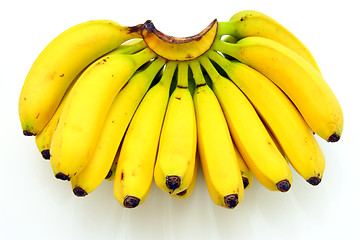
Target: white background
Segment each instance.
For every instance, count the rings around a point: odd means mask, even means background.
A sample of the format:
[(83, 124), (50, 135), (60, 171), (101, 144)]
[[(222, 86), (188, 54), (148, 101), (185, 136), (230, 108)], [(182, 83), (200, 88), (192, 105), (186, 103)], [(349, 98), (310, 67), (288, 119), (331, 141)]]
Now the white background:
[[(170, 1), (96, 1), (67, 1), (3, 1), (0, 10), (0, 66), (1, 96), (0, 193), (0, 239), (173, 239), (359, 239), (360, 207), (360, 183), (358, 174), (360, 166), (359, 145), (359, 88), (360, 50), (358, 7), (357, 1), (304, 1), (255, 1), (202, 1), (192, 0)], [(288, 193), (269, 192), (255, 180), (253, 187), (246, 191), (243, 201), (232, 211), (217, 206), (210, 201), (201, 171), (195, 190), (188, 200), (171, 199), (153, 185), (151, 192), (144, 204), (134, 209), (124, 209), (116, 201), (112, 193), (112, 183), (106, 182), (84, 199), (73, 196), (69, 184), (55, 179), (48, 161), (44, 161), (38, 152), (33, 137), (23, 137), (17, 111), (18, 99), (23, 82), (30, 67), (41, 50), (55, 37), (67, 28), (84, 21), (96, 19), (108, 19), (116, 21), (123, 25), (132, 26), (151, 18), (158, 29), (168, 34), (181, 37), (196, 34), (216, 18), (220, 21), (227, 21), (235, 12), (250, 9), (264, 12), (284, 25), (304, 42), (313, 53), (325, 78), (337, 96), (343, 108), (345, 123), (342, 139), (337, 143), (328, 143), (318, 138), (327, 161), (323, 182), (317, 187), (310, 186), (295, 173), (292, 188)]]

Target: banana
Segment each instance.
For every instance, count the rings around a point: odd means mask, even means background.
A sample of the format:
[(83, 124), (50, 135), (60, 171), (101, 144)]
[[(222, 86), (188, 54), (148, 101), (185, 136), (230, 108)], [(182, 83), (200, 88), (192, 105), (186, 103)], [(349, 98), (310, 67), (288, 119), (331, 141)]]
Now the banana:
[(175, 70), (177, 66), (177, 62), (168, 62), (165, 67), (162, 77), (159, 82), (148, 91), (141, 102), (132, 119), (125, 135), (120, 152), (115, 175), (113, 191), (115, 197), (122, 207), (133, 208), (143, 203), (149, 194), (153, 178), (153, 174), (157, 151), (159, 143), (161, 129), (167, 106), (170, 92), (170, 87)]
[(234, 147), (236, 155), (241, 173), (241, 177), (243, 182), (244, 189), (248, 189), (252, 186), (253, 180), (253, 175), (251, 171), (247, 165), (244, 159), (241, 155), (238, 149), (234, 143)]
[(313, 131), (322, 138), (329, 142), (335, 142), (339, 140), (343, 129), (343, 115), (341, 107), (334, 93), (318, 71), (308, 62), (293, 51), (279, 43), (272, 40), (260, 37), (249, 37), (241, 39), (237, 44), (226, 43), (220, 40), (214, 43), (214, 49), (231, 56), (262, 73), (276, 84), (280, 88), (285, 92), (287, 96), (291, 99)]
[(196, 184), (198, 171), (199, 161), (199, 155), (197, 152), (195, 160), (194, 172), (192, 175), (192, 179), (190, 184), (187, 188), (182, 191), (177, 193), (178, 194), (172, 194), (169, 196), (171, 196), (178, 199), (185, 199), (189, 197), (192, 193), (194, 189)]
[(271, 136), (272, 134), (279, 144), (279, 149), (282, 150), (286, 158), (300, 175), (312, 185), (316, 185), (320, 183), (325, 167), (325, 158), (319, 145), (304, 119), (294, 105), (282, 91), (272, 82), (262, 74), (250, 67), (237, 61), (229, 61), (216, 52), (208, 52), (210, 59), (217, 63), (221, 68), (225, 70), (230, 79), (241, 89), (256, 109), (269, 131)]
[(95, 147), (108, 111), (117, 94), (138, 68), (156, 56), (150, 49), (146, 48), (144, 50), (132, 55), (119, 54), (102, 57), (85, 70), (83, 74), (78, 79), (74, 94), (68, 103), (63, 109), (56, 129), (54, 133), (50, 148), (50, 161), (55, 177), (62, 180), (68, 180), (82, 170), (91, 157)]
[(139, 26), (129, 27), (125, 27), (121, 26), (115, 22), (107, 20), (96, 20), (82, 23), (72, 27), (62, 33), (49, 43), (36, 59), (28, 73), (19, 97), (19, 116), (24, 135), (36, 135), (42, 130), (53, 115), (65, 93), (72, 81), (81, 71), (98, 58), (118, 47), (124, 42), (132, 38), (141, 37), (139, 33)]
[(165, 59), (161, 58), (157, 58), (144, 69), (138, 70), (131, 78), (124, 88), (118, 93), (107, 114), (93, 154), (84, 168), (75, 176), (71, 180), (73, 191), (76, 196), (85, 196), (97, 188), (106, 177), (111, 167), (118, 148), (130, 121), (134, 113), (140, 102), (149, 88), (152, 81), (165, 63)]
[(165, 116), (164, 122), (162, 127), (160, 141), (154, 172), (154, 177), (156, 185), (163, 191), (172, 195), (176, 194), (188, 188), (193, 178), (197, 142), (195, 113), (192, 96), (188, 88), (188, 64), (185, 62), (178, 62), (178, 80), (177, 85), (170, 97)]
[[(286, 28), (278, 22), (273, 19), (265, 14), (257, 11), (251, 10), (244, 10), (246, 11), (241, 11), (232, 16), (228, 22), (219, 22), (218, 32), (218, 36), (229, 35), (233, 37), (238, 40), (247, 37), (253, 36), (257, 36), (267, 38), (278, 42), (291, 49), (299, 55), (305, 59), (320, 73), (320, 69), (313, 56), (307, 47), (293, 34)], [(232, 39), (228, 38), (230, 40)]]
[[(56, 110), (54, 114), (49, 121), (45, 126), (35, 137), (36, 144), (38, 148), (44, 159), (50, 159), (50, 148), (52, 137), (57, 125), (61, 112), (63, 108), (67, 103), (68, 99), (72, 97), (68, 96), (71, 95), (70, 92), (77, 80), (84, 71), (84, 70), (79, 73), (71, 83), (66, 92), (64, 96)], [(132, 54), (144, 49), (146, 45), (144, 41), (140, 42), (136, 39), (127, 42), (123, 44), (113, 51), (106, 55), (119, 54)]]
[(194, 59), (203, 54), (211, 47), (213, 43), (217, 33), (218, 23), (216, 19), (215, 19), (202, 31), (198, 34), (193, 36), (180, 38), (167, 35), (163, 33), (156, 29), (153, 23), (149, 20), (145, 22), (141, 28), (141, 32), (142, 36), (148, 47), (154, 51), (158, 55), (168, 60), (177, 61), (186, 61)]
[(206, 184), (210, 197), (215, 204), (227, 208), (234, 208), (243, 200), (244, 189), (240, 171), (229, 130), (223, 113), (220, 105), (214, 93), (206, 83), (200, 67), (200, 63), (196, 60), (190, 62), (190, 66), (193, 73), (196, 84), (196, 89), (194, 95), (194, 101), (197, 124), (198, 144), (198, 148)]
[(219, 101), (222, 108), (234, 142), (244, 160), (251, 171), (260, 183), (269, 190), (274, 191), (287, 192), (290, 188), (292, 181), (291, 169), (268, 133), (254, 108), (246, 97), (237, 86), (227, 79), (219, 74), (208, 58), (206, 56), (200, 58), (200, 62), (212, 80), (213, 90)]

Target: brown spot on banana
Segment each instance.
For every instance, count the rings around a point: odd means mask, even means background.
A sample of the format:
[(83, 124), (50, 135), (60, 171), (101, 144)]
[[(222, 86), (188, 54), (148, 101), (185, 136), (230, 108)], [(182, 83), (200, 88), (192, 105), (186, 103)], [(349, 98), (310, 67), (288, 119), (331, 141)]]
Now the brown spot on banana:
[(203, 30), (198, 34), (188, 37), (175, 37), (167, 35), (163, 33), (156, 29), (153, 23), (149, 20), (144, 23), (141, 28), (141, 34), (144, 40), (148, 47), (158, 55), (168, 60), (177, 61), (185, 61), (194, 59), (202, 55), (210, 49), (215, 39), (217, 34), (218, 24), (217, 20), (215, 19)]

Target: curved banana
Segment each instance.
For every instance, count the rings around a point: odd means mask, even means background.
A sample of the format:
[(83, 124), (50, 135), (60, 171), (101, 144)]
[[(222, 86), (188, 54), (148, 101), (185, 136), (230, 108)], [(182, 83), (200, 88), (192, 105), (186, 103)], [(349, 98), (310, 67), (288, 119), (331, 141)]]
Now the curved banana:
[(154, 24), (149, 20), (145, 22), (141, 28), (141, 33), (145, 41), (149, 48), (153, 50), (156, 54), (168, 60), (177, 61), (185, 61), (194, 59), (203, 54), (211, 47), (213, 43), (217, 33), (218, 23), (216, 19), (215, 19), (202, 31), (198, 34), (190, 37), (179, 38), (166, 35), (155, 28)]
[(178, 199), (185, 199), (189, 197), (192, 193), (194, 189), (196, 184), (198, 171), (199, 161), (199, 154), (196, 154), (195, 162), (194, 171), (192, 175), (192, 179), (190, 183), (187, 188), (176, 194), (173, 194), (169, 195), (171, 196)]
[(142, 51), (132, 55), (120, 54), (105, 56), (96, 61), (88, 68), (84, 72), (79, 78), (73, 95), (68, 104), (64, 106), (56, 129), (54, 133), (50, 148), (50, 161), (56, 178), (63, 180), (68, 180), (82, 170), (91, 157), (97, 143), (102, 127), (104, 121), (112, 103), (120, 90), (127, 82), (137, 69), (145, 63), (156, 56), (150, 49), (147, 48)]
[(303, 58), (290, 49), (275, 41), (260, 37), (248, 37), (242, 39), (236, 44), (227, 43), (220, 40), (214, 43), (214, 49), (231, 56), (262, 73), (271, 80), (286, 93), (296, 106), (312, 130), (322, 138), (329, 142), (335, 142), (339, 140), (343, 129), (343, 114), (339, 103), (334, 93), (318, 71)]
[(149, 194), (153, 178), (153, 173), (160, 136), (161, 129), (168, 102), (171, 82), (177, 66), (177, 62), (167, 62), (164, 72), (160, 81), (147, 92), (136, 111), (131, 121), (124, 138), (121, 148), (115, 175), (113, 192), (115, 197), (122, 207), (133, 208), (143, 203)]
[(95, 60), (114, 49), (118, 47), (122, 43), (132, 38), (141, 37), (139, 34), (139, 26), (131, 27), (125, 27), (121, 26), (115, 22), (106, 20), (96, 20), (82, 23), (72, 27), (62, 33), (47, 45), (34, 62), (25, 80), (19, 99), (19, 115), (24, 135), (36, 135), (42, 130), (53, 115), (56, 109), (73, 79), (85, 68)]
[(166, 60), (162, 58), (157, 58), (144, 69), (138, 70), (131, 78), (124, 88), (116, 96), (104, 121), (94, 152), (92, 156), (84, 168), (75, 176), (71, 180), (73, 191), (76, 196), (84, 196), (95, 190), (106, 177), (111, 167), (118, 148), (130, 121), (135, 111), (151, 84), (153, 80), (161, 68), (165, 63)]
[(196, 146), (197, 148), (196, 122), (195, 113), (192, 96), (188, 88), (188, 64), (184, 62), (178, 62), (178, 78), (177, 85), (170, 97), (165, 116), (164, 122), (162, 127), (159, 145), (154, 172), (154, 176), (155, 182), (160, 189), (171, 195), (176, 194), (188, 188), (193, 178), (195, 164)]
[(238, 149), (234, 143), (234, 147), (240, 170), (243, 183), (244, 189), (248, 189), (252, 186), (253, 180), (253, 175), (251, 171), (247, 165), (244, 159), (241, 155)]
[(269, 190), (276, 191), (287, 192), (290, 188), (292, 181), (292, 176), (290, 168), (270, 136), (254, 108), (246, 97), (234, 83), (220, 75), (207, 57), (201, 57), (200, 62), (205, 69), (212, 80), (213, 90), (219, 101), (222, 108), (230, 130), (233, 140), (241, 155), (258, 181)]
[(251, 10), (245, 10), (239, 12), (232, 16), (228, 22), (219, 22), (218, 38), (224, 35), (229, 35), (239, 40), (243, 38), (253, 36), (257, 36), (266, 38), (271, 39), (278, 42), (291, 49), (309, 62), (320, 74), (320, 70), (313, 56), (307, 47), (293, 34), (286, 28), (278, 22), (273, 19), (265, 14), (257, 11)]
[(229, 77), (244, 93), (253, 105), (272, 134), (275, 137), (286, 157), (297, 172), (306, 180), (313, 185), (317, 185), (321, 180), (325, 166), (325, 159), (320, 147), (304, 119), (294, 105), (282, 91), (272, 82), (262, 74), (250, 67), (237, 61), (229, 61), (216, 52), (209, 52), (208, 56), (223, 69), (224, 69)]
[(227, 208), (234, 208), (243, 200), (244, 189), (240, 171), (229, 130), (223, 113), (220, 105), (216, 97), (210, 88), (206, 83), (198, 61), (195, 60), (190, 62), (190, 66), (193, 73), (196, 84), (196, 89), (194, 95), (194, 101), (197, 124), (198, 144), (198, 148), (203, 171), (208, 191), (213, 202), (218, 205)]
[[(70, 97), (70, 92), (77, 80), (84, 71), (85, 69), (79, 73), (71, 83), (66, 92), (64, 96), (56, 110), (54, 114), (49, 121), (45, 126), (35, 137), (36, 144), (38, 148), (44, 159), (50, 159), (50, 147), (53, 134), (55, 130), (62, 110), (64, 106), (67, 102)], [(144, 41), (140, 39), (142, 41), (136, 40), (131, 40), (123, 44), (113, 51), (107, 54), (107, 56), (111, 54), (132, 54), (144, 49), (146, 45)]]

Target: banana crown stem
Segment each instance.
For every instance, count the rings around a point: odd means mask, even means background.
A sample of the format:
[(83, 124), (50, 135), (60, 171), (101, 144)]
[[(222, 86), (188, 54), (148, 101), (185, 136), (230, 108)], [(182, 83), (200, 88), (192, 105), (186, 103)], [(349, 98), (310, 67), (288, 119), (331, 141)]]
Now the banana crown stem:
[(194, 59), (200, 56), (210, 49), (217, 35), (218, 23), (216, 19), (215, 19), (202, 31), (198, 34), (188, 37), (175, 37), (167, 35), (163, 33), (156, 29), (153, 23), (149, 20), (144, 23), (141, 29), (141, 33), (144, 40), (149, 48), (153, 50), (158, 55), (166, 59), (174, 61), (186, 61)]
[(206, 81), (201, 69), (200, 63), (197, 61), (191, 61), (190, 66), (193, 73), (193, 76), (196, 84), (196, 88), (201, 86), (206, 85)]

